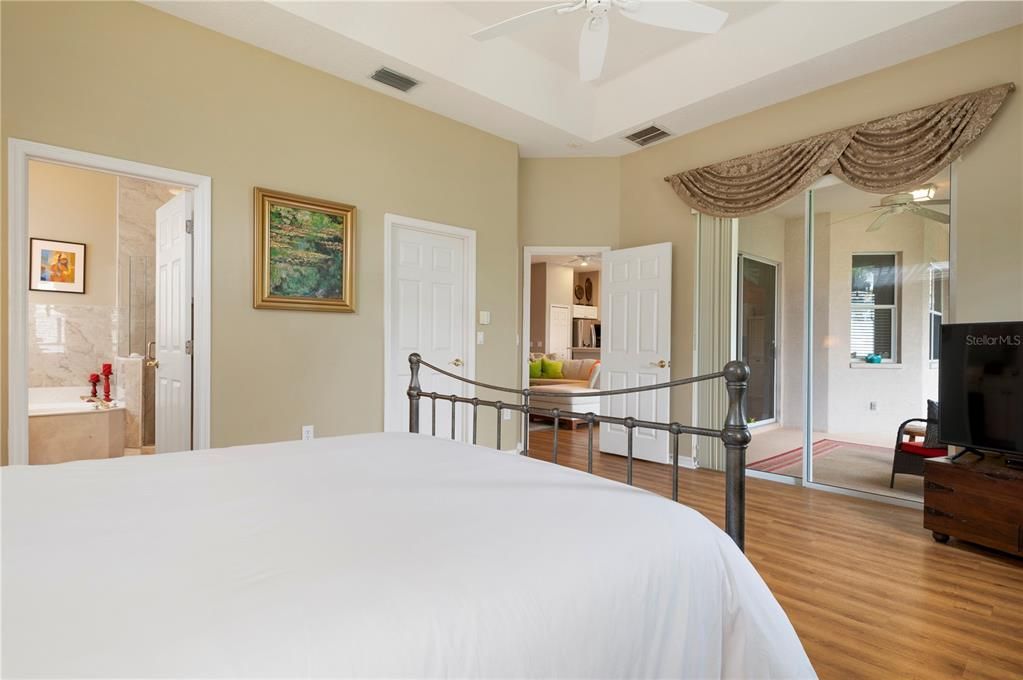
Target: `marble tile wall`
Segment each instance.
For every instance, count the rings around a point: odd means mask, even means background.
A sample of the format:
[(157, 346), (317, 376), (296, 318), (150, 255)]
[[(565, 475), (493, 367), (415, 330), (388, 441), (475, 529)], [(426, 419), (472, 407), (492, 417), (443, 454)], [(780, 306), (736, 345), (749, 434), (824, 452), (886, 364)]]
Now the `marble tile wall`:
[(153, 339), (155, 324), (155, 289), (153, 275), (155, 260), (155, 211), (173, 197), (169, 186), (134, 178), (118, 177), (118, 306), (123, 319), (127, 319), (118, 332), (118, 353), (124, 357), (133, 353), (145, 354), (147, 342)]
[(113, 363), (116, 352), (118, 310), (112, 306), (104, 306), (69, 304), (37, 304), (29, 304), (28, 346), (29, 387), (88, 386), (89, 373), (99, 372), (102, 363)]
[[(122, 322), (118, 330), (118, 354), (123, 357), (146, 354), (147, 342), (155, 339), (155, 213), (158, 208), (173, 198), (174, 194), (169, 186), (136, 178), (118, 177), (118, 308)], [(142, 445), (153, 445), (155, 436), (155, 371), (151, 368), (142, 367)], [(132, 427), (129, 413), (129, 432)]]
[(125, 447), (132, 448), (140, 448), (143, 444), (143, 359), (139, 357), (116, 357), (114, 364), (114, 372), (118, 379), (116, 395), (117, 400), (125, 405)]

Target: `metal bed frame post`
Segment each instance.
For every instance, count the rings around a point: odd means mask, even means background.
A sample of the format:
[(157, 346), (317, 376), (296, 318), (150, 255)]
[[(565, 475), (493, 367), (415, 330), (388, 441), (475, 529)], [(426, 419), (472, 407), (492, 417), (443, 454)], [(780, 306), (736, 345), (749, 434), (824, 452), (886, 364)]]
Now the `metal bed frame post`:
[(726, 533), (732, 536), (740, 550), (744, 550), (745, 528), (745, 511), (746, 451), (752, 437), (746, 421), (745, 399), (750, 371), (748, 365), (740, 361), (731, 361), (723, 369), (729, 401), (725, 424), (720, 437), (726, 447)]
[[(436, 410), (438, 398), (451, 403), (451, 439), (457, 439), (455, 410), (458, 404), (467, 404), (472, 406), (472, 444), (477, 442), (478, 411), (479, 405), (496, 409), (496, 447), (501, 448), (503, 411), (520, 412), (523, 417), (522, 456), (530, 453), (529, 419), (532, 414), (553, 419), (552, 462), (558, 463), (560, 420), (584, 420), (587, 426), (587, 473), (593, 470), (594, 426), (605, 424), (623, 426), (627, 435), (626, 483), (633, 486), (634, 440), (636, 428), (668, 432), (671, 438), (672, 500), (678, 500), (679, 471), (679, 436), (683, 434), (719, 438), (726, 448), (725, 501), (726, 531), (740, 548), (744, 549), (745, 527), (745, 471), (746, 451), (751, 438), (746, 419), (745, 401), (750, 373), (748, 365), (739, 361), (729, 362), (721, 371), (700, 376), (676, 379), (660, 384), (599, 391), (589, 394), (594, 397), (610, 397), (670, 388), (723, 378), (726, 382), (729, 409), (722, 429), (640, 420), (631, 416), (622, 417), (535, 406), (530, 403), (533, 392), (529, 389), (508, 388), (484, 383), (457, 375), (423, 360), (417, 352), (409, 356), (411, 376), (407, 393), (409, 400), (409, 431), (420, 433), (420, 399), (425, 396), (431, 400), (431, 434), (437, 435)], [(421, 365), (462, 383), (497, 392), (516, 395), (522, 400), (518, 403), (423, 391), (420, 381)]]
[(419, 433), (419, 411), (420, 393), (421, 387), (419, 377), (419, 370), (421, 361), (421, 357), (418, 353), (414, 353), (409, 356), (410, 371), (411, 369), (410, 385), (407, 391), (410, 404), (409, 417), (409, 429), (410, 433)]

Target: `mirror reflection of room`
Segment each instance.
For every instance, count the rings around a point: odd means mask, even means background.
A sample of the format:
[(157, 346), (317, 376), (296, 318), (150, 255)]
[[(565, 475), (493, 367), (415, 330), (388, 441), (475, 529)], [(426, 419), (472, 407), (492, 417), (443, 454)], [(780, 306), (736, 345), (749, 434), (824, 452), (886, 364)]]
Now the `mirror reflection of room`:
[(810, 382), (812, 456), (804, 462), (804, 389), (802, 376), (805, 311), (804, 196), (800, 196), (764, 214), (738, 220), (737, 353), (751, 368), (748, 415), (754, 436), (748, 463), (750, 469), (801, 478), (809, 461), (814, 482), (912, 500), (923, 499), (923, 477), (893, 462), (892, 445), (898, 435), (908, 443), (923, 443), (925, 425), (917, 421), (899, 429), (906, 420), (927, 417), (929, 400), (936, 402), (941, 323), (948, 304), (949, 270), (950, 174), (946, 171), (919, 186), (894, 195), (869, 194), (837, 181), (813, 189), (812, 376)]

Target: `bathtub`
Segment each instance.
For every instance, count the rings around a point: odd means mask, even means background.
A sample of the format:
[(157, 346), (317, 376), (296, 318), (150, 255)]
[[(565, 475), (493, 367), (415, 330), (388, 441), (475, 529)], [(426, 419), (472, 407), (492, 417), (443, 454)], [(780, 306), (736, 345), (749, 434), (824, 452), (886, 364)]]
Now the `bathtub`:
[(120, 402), (111, 402), (111, 408), (101, 408), (96, 404), (82, 401), (80, 396), (89, 394), (91, 388), (87, 387), (44, 387), (30, 388), (28, 396), (29, 430), (29, 464), (44, 464), (122, 456), (124, 452), (125, 434), (125, 408)]

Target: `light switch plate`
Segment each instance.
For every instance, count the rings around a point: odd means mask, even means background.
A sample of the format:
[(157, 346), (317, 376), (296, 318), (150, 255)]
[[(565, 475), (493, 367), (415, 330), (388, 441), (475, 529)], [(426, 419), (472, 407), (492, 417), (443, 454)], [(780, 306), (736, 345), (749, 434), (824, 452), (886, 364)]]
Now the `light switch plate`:
[(488, 311), (479, 311), (479, 323), (482, 325), (489, 325), (491, 322), (491, 313)]
[(480, 345), (484, 345), (485, 335), (483, 331), (478, 331), (477, 334), (477, 344)]

